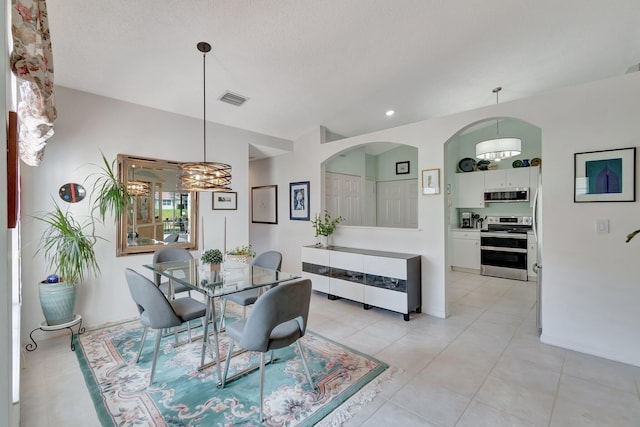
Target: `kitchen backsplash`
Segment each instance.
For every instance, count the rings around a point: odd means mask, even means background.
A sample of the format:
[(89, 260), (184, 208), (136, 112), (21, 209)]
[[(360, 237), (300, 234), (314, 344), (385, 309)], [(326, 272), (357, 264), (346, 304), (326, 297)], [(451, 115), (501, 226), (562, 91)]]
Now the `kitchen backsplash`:
[(455, 227), (459, 227), (460, 215), (461, 212), (472, 212), (478, 214), (482, 217), (489, 216), (532, 216), (532, 209), (529, 202), (515, 202), (513, 203), (497, 203), (492, 205), (488, 205), (484, 208), (461, 208), (455, 209), (456, 213), (456, 218), (451, 218), (451, 226)]

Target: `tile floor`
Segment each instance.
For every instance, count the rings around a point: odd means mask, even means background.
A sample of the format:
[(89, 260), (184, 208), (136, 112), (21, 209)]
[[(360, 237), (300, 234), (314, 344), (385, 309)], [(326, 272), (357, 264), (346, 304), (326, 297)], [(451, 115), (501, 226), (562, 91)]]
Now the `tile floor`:
[[(542, 344), (535, 326), (535, 283), (506, 280), (455, 272), (449, 290), (451, 316), (446, 320), (414, 313), (410, 322), (404, 322), (401, 315), (377, 309), (363, 310), (361, 305), (344, 300), (330, 301), (322, 294), (313, 295), (309, 329), (381, 359), (397, 370), (373, 401), (356, 413), (344, 426), (563, 426), (640, 426), (640, 368), (622, 364)], [(22, 376), (21, 417), (23, 427), (100, 426), (74, 354), (70, 351), (68, 337), (40, 340), (37, 351), (24, 354)]]

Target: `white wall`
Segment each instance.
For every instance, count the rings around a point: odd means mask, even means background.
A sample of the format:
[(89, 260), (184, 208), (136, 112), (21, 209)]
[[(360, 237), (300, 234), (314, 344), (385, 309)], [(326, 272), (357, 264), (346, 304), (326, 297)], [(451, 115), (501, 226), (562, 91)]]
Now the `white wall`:
[[(22, 262), (23, 284), (22, 342), (26, 342), (29, 332), (43, 320), (37, 293), (37, 285), (49, 272), (45, 267), (42, 254), (34, 255), (43, 227), (29, 216), (52, 208), (52, 197), (62, 205), (68, 206), (57, 197), (58, 187), (67, 182), (83, 182), (87, 176), (97, 168), (90, 163), (101, 164), (100, 150), (111, 160), (119, 153), (180, 161), (201, 161), (203, 153), (202, 120), (177, 115), (57, 86), (56, 90), (58, 117), (55, 126), (55, 135), (47, 146), (44, 160), (39, 167), (22, 166), (23, 230), (23, 257)], [(207, 160), (227, 163), (232, 166), (232, 187), (238, 194), (238, 211), (212, 211), (210, 193), (200, 193), (200, 217), (204, 218), (205, 244), (208, 248), (223, 248), (223, 221), (227, 218), (227, 247), (248, 243), (249, 230), (248, 225), (248, 141), (269, 145), (283, 140), (208, 122), (207, 129)], [(136, 255), (116, 258), (115, 253), (115, 226), (112, 221), (97, 229), (97, 234), (107, 239), (97, 244), (96, 251), (102, 273), (98, 278), (90, 277), (79, 287), (76, 311), (83, 316), (85, 326), (93, 326), (138, 316), (130, 297), (122, 271), (128, 266), (144, 273), (143, 264), (151, 262), (152, 254)], [(85, 216), (90, 208), (87, 199), (70, 207), (74, 213)], [(39, 335), (39, 339), (45, 339), (48, 335)]]
[[(300, 272), (300, 247), (314, 242), (311, 223), (288, 219), (288, 183), (307, 180), (311, 181), (311, 214), (321, 211), (321, 162), (343, 149), (374, 141), (390, 141), (419, 147), (419, 169), (444, 168), (444, 144), (461, 129), (480, 121), (495, 117), (512, 117), (542, 128), (542, 144), (544, 199), (543, 215), (544, 235), (543, 333), (541, 341), (640, 366), (640, 341), (638, 337), (640, 290), (638, 285), (640, 241), (624, 244), (626, 233), (640, 227), (640, 203), (603, 203), (573, 204), (573, 154), (576, 152), (638, 146), (640, 131), (640, 72), (577, 87), (547, 93), (539, 96), (323, 144), (317, 131), (295, 141), (294, 152), (269, 160), (269, 166), (252, 163), (252, 185), (263, 185), (261, 175), (268, 175), (268, 183), (280, 185), (279, 224), (269, 226), (269, 234), (279, 236), (271, 245), (284, 253), (283, 270)], [(404, 230), (350, 227), (338, 227), (333, 244), (422, 254), (422, 297), (423, 311), (442, 318), (446, 315), (445, 280), (448, 273), (446, 266), (447, 229), (444, 221), (448, 211), (444, 180), (440, 196), (419, 196), (419, 230)], [(610, 234), (595, 234), (595, 219), (610, 219)], [(251, 229), (251, 239), (255, 246), (267, 236), (264, 230)]]
[[(310, 180), (311, 215), (321, 211), (321, 161), (346, 148), (372, 141), (391, 141), (419, 147), (419, 169), (444, 168), (444, 144), (452, 136), (470, 124), (496, 116), (513, 117), (541, 127), (545, 198), (543, 211), (544, 235), (543, 341), (640, 366), (639, 313), (640, 240), (624, 244), (626, 233), (639, 227), (640, 207), (639, 203), (573, 203), (573, 156), (575, 152), (637, 146), (640, 133), (640, 72), (555, 92), (530, 98), (320, 145), (319, 129), (294, 142), (294, 152), (273, 159), (253, 162), (250, 182), (247, 170), (247, 141), (256, 136), (245, 131), (211, 124), (208, 139), (210, 156), (233, 165), (233, 188), (238, 191), (239, 211), (210, 211), (211, 196), (201, 198), (208, 246), (221, 246), (222, 220), (227, 215), (229, 246), (249, 241), (259, 250), (272, 247), (284, 253), (283, 270), (300, 272), (300, 246), (314, 243), (312, 226), (306, 221), (289, 221), (288, 183)], [(60, 184), (71, 181), (82, 181), (90, 168), (87, 163), (99, 161), (99, 147), (112, 159), (118, 152), (178, 160), (199, 160), (202, 150), (201, 121), (61, 88), (57, 90), (59, 109), (56, 134), (49, 147), (41, 168), (23, 168), (23, 283), (23, 337), (42, 320), (35, 285), (47, 273), (41, 256), (33, 257), (33, 249), (41, 230), (27, 215), (47, 209)], [(446, 191), (436, 196), (419, 196), (419, 230), (338, 227), (334, 244), (422, 254), (423, 311), (443, 318), (446, 314), (445, 283), (447, 272)], [(111, 241), (100, 243), (97, 249), (103, 271), (101, 277), (89, 279), (80, 289), (78, 309), (89, 326), (136, 316), (121, 271), (126, 267), (138, 268), (152, 258), (148, 255), (115, 258), (115, 229), (109, 224), (98, 232)], [(249, 186), (278, 184), (279, 225), (249, 224)], [(595, 234), (595, 219), (610, 219), (610, 234)], [(81, 211), (87, 204), (72, 207)]]

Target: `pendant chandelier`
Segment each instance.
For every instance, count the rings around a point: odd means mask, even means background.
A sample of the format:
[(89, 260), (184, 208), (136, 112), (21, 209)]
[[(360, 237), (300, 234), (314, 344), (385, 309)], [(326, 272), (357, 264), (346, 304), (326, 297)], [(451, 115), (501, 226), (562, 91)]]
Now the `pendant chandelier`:
[(180, 165), (181, 171), (179, 177), (181, 191), (206, 191), (211, 192), (226, 191), (230, 191), (231, 175), (231, 166), (223, 163), (211, 162), (206, 162), (206, 55), (211, 49), (211, 44), (204, 42), (197, 43), (197, 49), (203, 53), (203, 133), (204, 161), (196, 163), (184, 163)]
[(133, 179), (127, 181), (127, 191), (130, 196), (146, 196), (150, 195), (150, 186), (149, 182), (135, 180), (135, 166), (132, 166), (133, 174)]
[[(476, 157), (485, 160), (496, 161), (521, 154), (521, 141), (519, 138), (509, 137), (501, 137), (499, 130), (499, 120), (496, 119), (496, 138), (491, 139), (477, 143), (476, 146)], [(498, 95), (502, 88), (497, 86), (492, 92), (496, 94), (496, 104), (498, 104)]]

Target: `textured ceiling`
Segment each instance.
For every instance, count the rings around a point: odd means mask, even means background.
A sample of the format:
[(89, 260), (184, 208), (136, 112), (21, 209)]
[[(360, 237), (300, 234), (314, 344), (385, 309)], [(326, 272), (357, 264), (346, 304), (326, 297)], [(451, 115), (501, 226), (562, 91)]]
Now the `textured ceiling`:
[[(109, 0), (59, 0), (47, 2), (54, 50), (55, 84), (202, 119), (202, 54), (196, 50), (196, 42), (209, 41), (214, 49), (207, 56), (207, 120), (292, 140), (322, 125), (337, 134), (351, 136), (496, 103), (492, 88), (503, 85), (500, 102), (527, 97), (536, 93), (624, 74), (628, 68), (640, 62), (640, 0), (413, 0)], [(220, 103), (216, 99), (226, 90), (251, 98), (242, 108)], [(389, 119), (383, 113), (392, 108), (397, 114)]]

